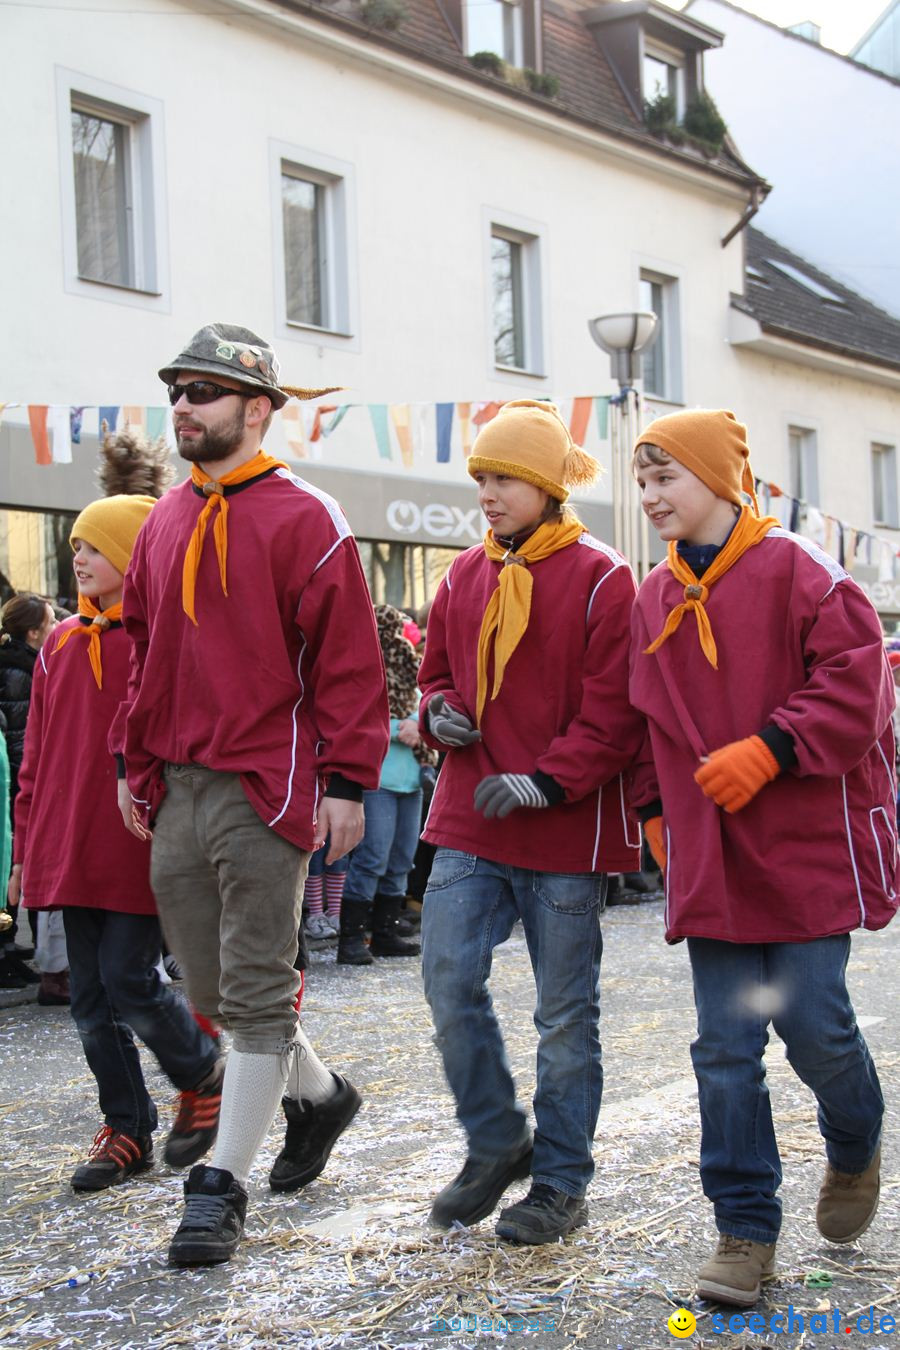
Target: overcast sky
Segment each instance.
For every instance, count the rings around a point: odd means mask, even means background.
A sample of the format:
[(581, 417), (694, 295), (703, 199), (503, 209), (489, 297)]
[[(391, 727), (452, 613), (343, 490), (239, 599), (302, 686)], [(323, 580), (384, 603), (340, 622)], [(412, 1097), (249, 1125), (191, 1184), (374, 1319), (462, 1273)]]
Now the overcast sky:
[[(821, 40), (823, 45), (845, 54), (863, 35), (879, 15), (887, 8), (888, 0), (731, 0), (740, 7), (782, 27), (788, 27), (808, 19), (821, 27)], [(684, 7), (676, 0), (666, 0), (677, 8)]]

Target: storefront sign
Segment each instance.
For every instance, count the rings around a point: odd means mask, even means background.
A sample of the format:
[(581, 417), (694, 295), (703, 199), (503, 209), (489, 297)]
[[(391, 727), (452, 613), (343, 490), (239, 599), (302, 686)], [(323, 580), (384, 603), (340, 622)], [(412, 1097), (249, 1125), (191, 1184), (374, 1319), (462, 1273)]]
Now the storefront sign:
[(417, 535), (421, 533), (452, 544), (477, 542), (482, 538), (481, 513), (477, 506), (467, 510), (440, 502), (432, 502), (420, 508), (415, 502), (407, 499), (396, 499), (389, 502), (386, 512), (386, 521), (391, 531), (405, 535)]

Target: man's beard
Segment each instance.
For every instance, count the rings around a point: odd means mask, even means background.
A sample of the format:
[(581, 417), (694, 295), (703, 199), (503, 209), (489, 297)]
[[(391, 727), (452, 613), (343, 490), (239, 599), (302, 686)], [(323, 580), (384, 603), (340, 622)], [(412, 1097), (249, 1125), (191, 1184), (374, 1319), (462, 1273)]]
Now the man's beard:
[(245, 405), (242, 399), (231, 422), (218, 429), (201, 428), (199, 422), (191, 425), (200, 430), (200, 434), (189, 438), (183, 442), (180, 435), (177, 422), (175, 429), (177, 445), (180, 457), (190, 462), (213, 463), (227, 459), (240, 447), (245, 431)]

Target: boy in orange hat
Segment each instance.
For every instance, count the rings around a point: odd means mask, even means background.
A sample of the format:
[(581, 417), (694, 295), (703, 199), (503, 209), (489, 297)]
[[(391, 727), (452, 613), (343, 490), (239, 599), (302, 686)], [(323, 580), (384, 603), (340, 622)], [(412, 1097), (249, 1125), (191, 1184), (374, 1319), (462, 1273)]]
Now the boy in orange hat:
[(666, 878), (666, 935), (669, 942), (688, 938), (699, 1030), (691, 1049), (698, 1085), (702, 1129), (700, 1171), (720, 1235), (716, 1253), (699, 1269), (698, 1292), (704, 1298), (749, 1307), (772, 1272), (781, 1220), (781, 1165), (772, 1123), (763, 1056), (770, 1022), (785, 1044), (788, 1061), (816, 1097), (827, 1162), (816, 1214), (819, 1231), (832, 1242), (852, 1242), (865, 1231), (877, 1211), (883, 1102), (875, 1067), (856, 1024), (845, 981), (852, 929), (885, 927), (897, 910), (897, 851), (891, 682), (878, 617), (859, 587), (829, 555), (758, 512), (745, 429), (730, 412), (701, 410), (670, 414), (652, 422), (637, 440), (633, 464), (647, 516), (668, 545), (668, 556), (641, 585), (633, 616), (630, 690), (633, 703), (647, 717), (652, 758), (636, 774), (634, 798)]
[[(592, 482), (600, 466), (576, 446), (553, 405), (524, 400), (507, 404), (481, 432), (467, 465), (489, 526), (483, 543), (458, 556), (438, 590), (430, 614), (420, 682), (423, 693), (419, 720), (427, 743), (446, 752), (423, 837), (437, 848), (423, 908), (424, 985), (468, 1153), (464, 1168), (434, 1200), (430, 1218), (441, 1227), (485, 1219), (512, 1181), (531, 1176), (529, 1195), (501, 1211), (496, 1232), (504, 1239), (534, 1245), (554, 1241), (587, 1222), (586, 1190), (593, 1174), (592, 1144), (603, 1087), (599, 1024), (600, 920), (608, 872), (636, 871), (640, 842), (624, 811), (622, 775), (640, 746), (641, 726), (627, 699), (628, 630), (636, 583), (623, 557), (590, 534), (565, 504), (570, 486)], [(487, 986), (494, 948), (507, 938), (521, 918), (537, 985), (536, 1025), (539, 1031), (534, 1138), (516, 1093)]]
[[(166, 1143), (165, 1160), (173, 1166), (191, 1166), (209, 1149), (217, 1133), (223, 1068), (215, 1042), (197, 1025), (186, 1003), (160, 980), (161, 931), (149, 878), (150, 849), (123, 829), (117, 799), (116, 762), (107, 745), (110, 726), (127, 689), (130, 643), (120, 620), (123, 580), (138, 533), (155, 504), (155, 496), (118, 493), (89, 504), (76, 518), (71, 533), (80, 614), (62, 623), (39, 653), (15, 809), (14, 866), (10, 884), (12, 899), (22, 890), (27, 908), (62, 911), (70, 970), (71, 1010), (88, 1063), (96, 1079), (104, 1122), (85, 1161), (75, 1171), (70, 1182), (75, 1191), (97, 1192), (153, 1166), (152, 1134), (159, 1120), (145, 1083), (133, 1032), (150, 1048), (181, 1095), (181, 1110)], [(104, 449), (111, 461), (120, 447), (111, 440)], [(153, 456), (148, 450), (141, 466), (144, 475)]]

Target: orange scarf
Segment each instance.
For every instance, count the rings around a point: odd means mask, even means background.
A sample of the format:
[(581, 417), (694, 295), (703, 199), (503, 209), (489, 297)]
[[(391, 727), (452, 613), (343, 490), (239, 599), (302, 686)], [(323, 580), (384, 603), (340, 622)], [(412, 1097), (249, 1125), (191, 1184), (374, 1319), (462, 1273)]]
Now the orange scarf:
[(199, 624), (195, 612), (195, 586), (208, 523), (214, 511), (219, 507), (214, 524), (214, 540), (223, 594), (227, 597), (227, 522), (229, 503), (224, 491), (225, 487), (240, 484), (278, 467), (288, 467), (284, 462), (269, 456), (261, 450), (251, 460), (217, 480), (211, 479), (197, 463), (192, 466), (192, 483), (202, 489), (207, 499), (190, 538), (184, 558), (182, 584), (183, 610), (195, 625)]
[(686, 612), (694, 610), (701, 647), (710, 664), (717, 670), (717, 650), (708, 616), (705, 609), (710, 587), (735, 564), (746, 551), (761, 541), (772, 528), (780, 527), (780, 521), (773, 516), (760, 517), (745, 505), (726, 543), (700, 580), (678, 551), (675, 540), (668, 543), (667, 564), (674, 577), (684, 584), (684, 601), (671, 609), (661, 633), (645, 650), (645, 654), (654, 653), (678, 628)]
[(99, 610), (90, 598), (80, 595), (78, 599), (78, 608), (79, 614), (93, 619), (90, 625), (81, 625), (66, 630), (60, 637), (53, 654), (59, 652), (72, 636), (85, 635), (88, 639), (88, 656), (98, 689), (102, 689), (101, 637), (113, 621), (120, 621), (122, 616), (122, 605), (121, 601), (103, 611)]
[(489, 559), (503, 563), (499, 576), (497, 589), (492, 593), (484, 614), (478, 641), (476, 721), (479, 727), (487, 694), (489, 657), (492, 640), (494, 644), (494, 679), (491, 700), (495, 699), (500, 691), (506, 667), (528, 626), (534, 580), (528, 565), (542, 560), (578, 540), (585, 531), (585, 526), (577, 519), (567, 517), (561, 520), (541, 524), (515, 553), (503, 548), (489, 530), (484, 539), (485, 553)]

